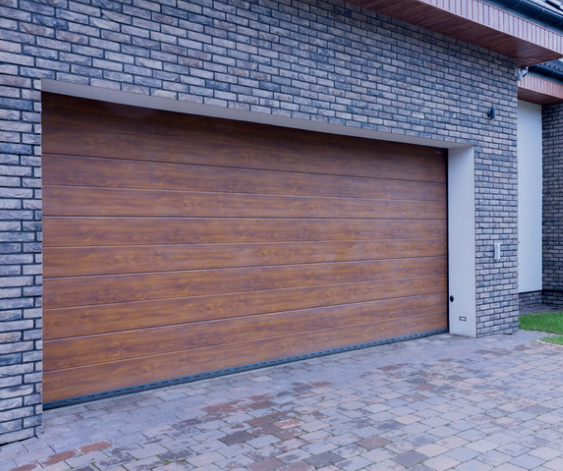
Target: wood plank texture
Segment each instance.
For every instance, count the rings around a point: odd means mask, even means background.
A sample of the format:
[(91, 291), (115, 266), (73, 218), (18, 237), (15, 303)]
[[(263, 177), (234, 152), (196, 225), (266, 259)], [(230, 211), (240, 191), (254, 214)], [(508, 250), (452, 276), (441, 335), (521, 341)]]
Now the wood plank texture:
[(519, 68), (558, 59), (563, 55), (563, 35), (559, 32), (514, 14), (499, 7), (480, 0), (346, 0), (355, 4), (430, 30), (516, 58)]
[[(374, 281), (268, 290), (162, 299), (145, 301), (95, 305), (44, 310), (48, 319), (44, 327), (44, 340), (108, 333), (170, 325), (209, 321), (254, 315), (273, 313), (276, 308), (279, 312), (335, 305), (341, 305), (429, 294), (443, 293), (447, 283), (446, 276), (409, 279)], [(275, 305), (270, 301), (276, 299)]]
[(44, 242), (44, 247), (69, 247), (111, 245), (132, 245), (226, 243), (275, 242), (298, 241), (329, 241), (346, 240), (350, 241), (400, 238), (427, 239), (446, 238), (447, 225), (445, 220), (379, 220), (285, 219), (230, 219), (226, 230), (226, 219), (192, 218), (86, 218), (80, 217), (64, 218), (47, 215), (44, 220), (44, 231), (49, 233), (49, 237)]
[(51, 401), (306, 353), (447, 328), (447, 291), (446, 151), (439, 149), (352, 138), (150, 110), (43, 94), (44, 293), (44, 400)]
[(282, 358), (369, 342), (443, 328), (445, 313), (441, 312), (383, 321), (336, 329), (329, 329), (287, 336), (214, 346), (104, 363), (99, 363), (82, 367), (45, 371), (43, 376), (44, 386), (44, 398), (46, 402), (57, 400), (61, 397), (73, 397), (131, 386), (131, 378), (135, 378), (134, 384), (142, 384), (228, 368)]
[(430, 201), (399, 201), (387, 199), (381, 200), (350, 198), (342, 198), (272, 195), (256, 195), (225, 193), (183, 192), (179, 191), (116, 189), (84, 187), (72, 187), (45, 185), (43, 191), (45, 199), (44, 211), (51, 216), (121, 217), (230, 218), (351, 219), (437, 219), (444, 213), (445, 203)]
[(303, 265), (206, 270), (197, 270), (185, 272), (166, 272), (162, 273), (115, 275), (87, 277), (44, 279), (44, 304), (49, 308), (55, 308), (167, 298), (239, 292), (259, 290), (281, 289), (300, 286), (316, 286), (328, 284), (435, 276), (443, 275), (445, 257), (425, 258), (378, 261), (332, 263)]
[(69, 247), (45, 247), (44, 256), (50, 261), (44, 268), (44, 277), (50, 278), (119, 274), (148, 273), (228, 268), (359, 261), (443, 256), (446, 249), (444, 239), (380, 239), (382, 240), (292, 242), (229, 244), (176, 244), (148, 246), (144, 245)]
[(439, 201), (446, 202), (442, 182), (405, 181), (405, 171), (396, 175), (400, 179), (378, 179), (353, 176), (302, 173), (291, 171), (286, 172), (265, 170), (233, 168), (223, 168), (219, 174), (214, 167), (188, 164), (136, 161), (125, 161), (112, 159), (51, 155), (44, 156), (46, 166), (44, 176), (51, 185), (76, 186), (165, 190), (173, 190), (261, 194), (314, 196), (329, 197), (408, 200), (421, 201)]
[[(444, 312), (443, 297), (441, 293), (435, 295), (391, 299), (380, 301), (323, 307), (304, 310), (279, 312), (263, 315), (169, 326), (67, 339), (46, 341), (45, 348), (50, 349), (53, 353), (46, 358), (44, 366), (47, 371), (106, 362), (195, 348), (246, 341), (255, 339), (294, 335), (305, 332), (337, 328), (434, 312)], [(69, 351), (78, 352), (74, 355), (68, 355)]]
[(522, 100), (542, 105), (561, 102), (563, 101), (563, 84), (537, 76), (528, 73), (523, 79), (518, 82), (518, 98)]

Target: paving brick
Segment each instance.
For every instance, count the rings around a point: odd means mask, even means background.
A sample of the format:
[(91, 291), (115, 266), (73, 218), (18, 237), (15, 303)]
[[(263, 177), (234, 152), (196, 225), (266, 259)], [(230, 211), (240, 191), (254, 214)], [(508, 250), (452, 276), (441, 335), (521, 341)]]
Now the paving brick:
[(482, 454), (478, 457), (479, 461), (483, 462), (492, 466), (497, 466), (502, 464), (512, 459), (512, 456), (505, 454), (495, 450), (493, 450)]
[(268, 459), (256, 462), (247, 467), (252, 471), (272, 471), (280, 468), (284, 466), (283, 462), (275, 458), (268, 458)]
[(238, 444), (239, 443), (243, 443), (256, 437), (245, 431), (240, 431), (242, 432), (237, 432), (233, 434), (227, 435), (218, 439), (222, 442), (228, 445)]
[(427, 466), (437, 471), (443, 471), (452, 468), (460, 463), (460, 462), (454, 459), (448, 457), (444, 455), (440, 455), (433, 458), (428, 459), (423, 463)]
[(369, 450), (373, 450), (373, 449), (382, 447), (390, 443), (389, 441), (380, 437), (371, 437), (365, 439), (358, 442), (358, 446), (359, 445)]
[(406, 467), (411, 467), (418, 463), (423, 461), (428, 457), (423, 454), (415, 451), (411, 451), (413, 452), (404, 453), (397, 456), (392, 459), (402, 465)]
[(70, 450), (65, 452), (56, 454), (49, 457), (44, 461), (42, 463), (44, 467), (52, 465), (65, 460), (73, 457), (76, 456), (76, 452), (74, 450)]
[(448, 448), (433, 444), (430, 444), (420, 447), (415, 450), (416, 451), (426, 456), (427, 457), (431, 457), (439, 455), (444, 453), (449, 450), (448, 449)]
[(542, 465), (545, 467), (552, 470), (558, 470), (562, 469), (563, 465), (563, 459), (561, 458), (556, 458), (554, 459), (546, 462)]
[(509, 463), (513, 464), (520, 467), (524, 469), (530, 470), (539, 468), (542, 464), (546, 462), (546, 460), (529, 454), (525, 454), (517, 457), (509, 461)]
[(310, 464), (318, 468), (322, 467), (343, 461), (341, 457), (333, 453), (329, 452), (325, 452), (320, 454), (314, 455), (306, 459), (305, 461)]
[(559, 451), (549, 447), (542, 447), (530, 450), (529, 454), (549, 461), (554, 459), (563, 455), (563, 450), (559, 450)]

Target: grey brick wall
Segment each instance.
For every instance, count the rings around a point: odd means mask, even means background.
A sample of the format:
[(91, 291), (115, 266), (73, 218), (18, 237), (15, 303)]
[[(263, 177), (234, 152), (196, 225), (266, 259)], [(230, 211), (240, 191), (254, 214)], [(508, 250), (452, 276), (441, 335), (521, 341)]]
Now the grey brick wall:
[[(40, 423), (41, 319), (41, 259), (40, 92), (42, 78), (239, 109), (423, 137), (475, 146), (477, 303), (478, 335), (516, 330), (518, 313), (517, 262), (516, 85), (513, 60), (334, 0), (197, 0), (193, 1), (173, 0), (0, 0), (0, 156), (0, 271), (1, 320), (0, 327), (0, 444), (34, 435)], [(493, 242), (503, 242), (503, 261), (493, 263)], [(485, 115), (494, 103), (498, 118), (491, 122)]]
[(563, 222), (562, 218), (563, 212), (563, 104), (555, 104), (542, 106), (543, 134), (543, 267), (543, 300), (545, 304), (563, 308)]
[(543, 302), (543, 294), (542, 290), (537, 290), (539, 291), (535, 291), (519, 293), (519, 305), (520, 309), (535, 306), (541, 305)]

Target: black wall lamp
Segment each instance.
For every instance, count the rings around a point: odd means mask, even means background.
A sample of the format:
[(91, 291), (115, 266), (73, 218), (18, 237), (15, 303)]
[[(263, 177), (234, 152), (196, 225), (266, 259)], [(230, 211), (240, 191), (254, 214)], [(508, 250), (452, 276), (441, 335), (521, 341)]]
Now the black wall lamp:
[(494, 120), (496, 117), (496, 111), (494, 105), (492, 105), (491, 109), (487, 112), (487, 116), (488, 116), (490, 120)]

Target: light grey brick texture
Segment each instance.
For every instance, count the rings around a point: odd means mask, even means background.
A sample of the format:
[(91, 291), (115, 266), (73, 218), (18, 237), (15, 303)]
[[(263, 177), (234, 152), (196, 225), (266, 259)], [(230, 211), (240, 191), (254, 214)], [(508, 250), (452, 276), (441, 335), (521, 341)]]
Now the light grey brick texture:
[[(513, 59), (420, 29), (337, 0), (0, 0), (0, 418), (0, 444), (38, 434), (40, 421), (41, 283), (41, 180), (40, 115), (41, 79), (50, 79), (139, 94), (330, 123), (470, 145), (475, 147), (477, 318), (479, 335), (514, 331), (517, 327), (518, 306), (517, 281), (517, 206), (516, 129), (517, 87)], [(503, 242), (503, 261), (493, 263), (493, 245), (497, 241)], [(486, 115), (493, 104), (498, 118), (491, 122)]]
[(543, 250), (543, 303), (557, 307), (563, 307), (563, 222), (562, 218), (563, 208), (563, 104), (555, 104), (542, 106), (543, 130), (543, 222), (542, 226)]
[(520, 309), (525, 308), (541, 305), (543, 301), (543, 293), (541, 289), (537, 291), (527, 292), (523, 293), (519, 293), (519, 305)]

